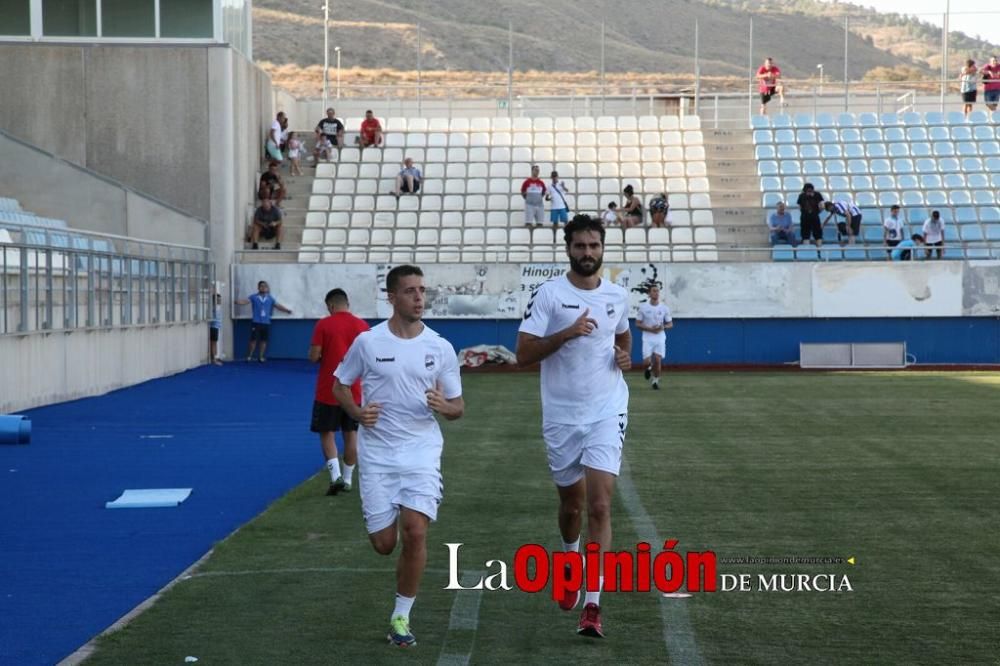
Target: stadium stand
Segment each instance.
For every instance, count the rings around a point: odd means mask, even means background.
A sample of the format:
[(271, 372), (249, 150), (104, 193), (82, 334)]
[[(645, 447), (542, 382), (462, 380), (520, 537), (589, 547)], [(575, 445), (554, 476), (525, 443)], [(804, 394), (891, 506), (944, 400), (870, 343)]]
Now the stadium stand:
[[(1000, 113), (975, 112), (966, 119), (961, 113), (839, 114), (757, 116), (752, 118), (753, 140), (764, 210), (771, 210), (778, 201), (786, 201), (792, 208), (804, 182), (810, 182), (829, 199), (849, 199), (861, 209), (863, 217), (861, 244), (844, 248), (825, 246), (819, 258), (830, 260), (884, 259), (881, 224), (891, 205), (900, 205), (911, 232), (918, 232), (932, 209), (941, 211), (945, 224), (946, 259), (987, 259), (1000, 257), (1000, 248), (990, 248), (1000, 240), (1000, 206), (995, 192), (1000, 185)], [(818, 253), (810, 246), (801, 246), (796, 250), (779, 244), (772, 251), (774, 260), (815, 260)], [(827, 225), (823, 240), (836, 242), (835, 227)]]
[[(645, 203), (659, 192), (669, 192), (671, 229), (612, 229), (607, 240), (609, 261), (717, 261), (717, 242), (703, 136), (698, 116), (604, 116), (600, 117), (480, 118), (389, 118), (383, 122), (387, 136), (382, 150), (344, 148), (337, 161), (317, 163), (297, 260), (301, 262), (416, 262), (551, 261), (557, 256), (558, 242), (550, 229), (529, 229), (523, 226), (520, 187), (532, 164), (539, 164), (544, 178), (553, 168), (570, 184), (572, 210), (597, 214), (609, 200), (620, 201), (622, 189), (631, 183)], [(390, 195), (403, 157), (412, 157), (424, 175), (421, 197)], [(360, 121), (348, 118), (348, 128)]]

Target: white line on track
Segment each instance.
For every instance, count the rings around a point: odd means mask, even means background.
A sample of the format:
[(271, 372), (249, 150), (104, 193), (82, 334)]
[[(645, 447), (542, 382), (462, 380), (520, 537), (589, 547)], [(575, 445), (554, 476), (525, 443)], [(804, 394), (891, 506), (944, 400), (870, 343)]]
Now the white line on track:
[[(671, 664), (704, 664), (703, 660), (698, 650), (685, 601), (658, 595), (664, 639)], [(620, 497), (632, 521), (635, 531), (641, 540), (649, 543), (655, 552), (663, 543), (650, 516), (646, 510), (632, 481), (628, 461), (623, 457), (617, 485)]]
[[(436, 666), (466, 666), (470, 661), (475, 642), (479, 621), (479, 609), (482, 596), (482, 590), (462, 590), (456, 592), (450, 615), (448, 631), (443, 642), (442, 652)], [(457, 639), (451, 632), (471, 632), (471, 636), (467, 636), (467, 646), (462, 652), (449, 650), (449, 637), (453, 642)], [(462, 573), (461, 581), (462, 587), (471, 587), (481, 580), (485, 572), (479, 571), (466, 571)]]

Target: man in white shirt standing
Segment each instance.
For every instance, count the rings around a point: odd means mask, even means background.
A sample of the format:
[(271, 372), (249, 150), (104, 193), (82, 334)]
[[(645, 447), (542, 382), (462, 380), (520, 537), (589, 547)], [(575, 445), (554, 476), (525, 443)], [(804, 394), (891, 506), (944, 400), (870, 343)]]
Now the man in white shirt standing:
[(283, 111), (277, 114), (275, 120), (271, 123), (265, 147), (268, 158), (281, 164), (283, 161), (283, 156), (280, 148), (282, 141), (282, 137), (284, 130), (284, 124), (287, 122), (286, 115)]
[(924, 223), (922, 229), (926, 248), (925, 253), (925, 257), (929, 259), (936, 251), (936, 259), (941, 259), (943, 254), (944, 246), (944, 222), (941, 218), (939, 211), (933, 210), (931, 216)]
[[(393, 268), (386, 277), (386, 291), (394, 314), (385, 322), (357, 336), (335, 374), (334, 395), (340, 405), (359, 425), (360, 494), (364, 518), (372, 545), (379, 554), (391, 555), (401, 534), (402, 550), (397, 566), (395, 606), (390, 618), (388, 640), (399, 648), (417, 644), (409, 626), (409, 616), (426, 564), (426, 536), (429, 523), (435, 520), (442, 497), (441, 455), (444, 443), (435, 413), (451, 421), (462, 417), (464, 406), (457, 356), (451, 344), (421, 322), (426, 297), (422, 271), (417, 266), (403, 265)], [(350, 386), (360, 377), (363, 388), (363, 405), (354, 404)]]
[(890, 216), (883, 221), (883, 228), (884, 242), (889, 249), (887, 251), (888, 258), (891, 262), (892, 254), (892, 249), (896, 247), (904, 238), (906, 229), (905, 224), (899, 216), (900, 208), (897, 204), (890, 207)]
[(660, 293), (660, 288), (658, 284), (653, 284), (649, 289), (647, 302), (640, 304), (636, 321), (637, 327), (643, 332), (642, 339), (643, 364), (645, 368), (644, 377), (651, 382), (653, 390), (659, 390), (659, 382), (661, 374), (662, 359), (665, 355), (665, 330), (673, 327), (672, 317), (669, 308), (659, 301)]
[[(631, 367), (631, 337), (628, 319), (628, 296), (625, 289), (601, 277), (605, 230), (599, 219), (577, 214), (563, 229), (570, 266), (568, 273), (539, 285), (530, 298), (518, 333), (517, 360), (522, 367), (541, 361), (543, 433), (550, 470), (560, 497), (558, 521), (564, 551), (579, 552), (583, 508), (587, 510), (589, 540), (599, 545), (602, 552), (610, 550), (612, 535), (610, 508), (616, 477), (619, 472), (626, 427), (629, 392), (622, 373)], [(586, 590), (585, 604), (576, 633), (603, 638), (599, 590)], [(569, 612), (578, 604), (580, 593), (575, 591), (558, 600), (560, 608)]]
[(568, 220), (569, 205), (568, 202), (568, 190), (564, 182), (560, 180), (557, 171), (551, 171), (551, 181), (545, 199), (551, 201), (550, 214), (550, 221), (553, 225), (553, 230), (557, 229), (559, 224), (566, 224)]

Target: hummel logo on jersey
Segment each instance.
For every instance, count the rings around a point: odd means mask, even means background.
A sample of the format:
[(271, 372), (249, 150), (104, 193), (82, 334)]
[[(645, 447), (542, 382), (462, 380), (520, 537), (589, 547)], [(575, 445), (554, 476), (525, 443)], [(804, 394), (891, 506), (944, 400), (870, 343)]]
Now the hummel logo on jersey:
[(568, 304), (562, 303), (561, 306), (565, 309), (579, 309), (581, 305), (577, 304)]
[(428, 370), (432, 370), (435, 365), (435, 361), (432, 355), (425, 355), (425, 368)]
[(606, 308), (608, 318), (609, 317), (610, 318), (614, 317), (615, 313), (615, 309), (613, 304), (609, 303)]
[(396, 358), (392, 357), (376, 357), (376, 362), (384, 363), (385, 362), (394, 362)]

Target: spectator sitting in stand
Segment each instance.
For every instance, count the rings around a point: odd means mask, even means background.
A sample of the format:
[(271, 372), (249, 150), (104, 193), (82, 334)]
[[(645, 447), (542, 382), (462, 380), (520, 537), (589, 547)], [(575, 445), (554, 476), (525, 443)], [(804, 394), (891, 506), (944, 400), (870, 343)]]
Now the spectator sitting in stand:
[(261, 238), (265, 240), (276, 239), (274, 249), (280, 250), (282, 237), (282, 213), (280, 209), (272, 204), (270, 199), (264, 198), (255, 212), (250, 233), (250, 239), (254, 250), (259, 249), (258, 243)]
[(649, 209), (651, 216), (651, 223), (653, 227), (670, 227), (669, 210), (669, 202), (667, 193), (663, 192), (654, 198), (649, 203)]
[(381, 146), (383, 139), (383, 132), (382, 127), (378, 119), (374, 117), (373, 111), (367, 110), (365, 113), (365, 119), (361, 122), (360, 131), (357, 141), (361, 148), (372, 146)]
[(314, 159), (318, 162), (320, 159), (328, 161), (333, 159), (334, 144), (331, 141), (326, 135), (318, 134), (317, 137), (314, 149)]
[(786, 211), (786, 204), (783, 202), (778, 202), (775, 211), (769, 216), (768, 226), (770, 233), (770, 242), (772, 246), (781, 243), (786, 243), (792, 245), (793, 247), (798, 245), (798, 241), (794, 232), (792, 216)]
[(613, 201), (609, 202), (605, 211), (600, 216), (605, 227), (609, 227), (620, 223), (620, 218), (617, 209), (617, 203)]
[(326, 110), (326, 117), (320, 120), (315, 129), (318, 140), (320, 136), (325, 136), (331, 144), (339, 148), (343, 148), (344, 144), (344, 133), (345, 129), (343, 123), (336, 117), (334, 108), (331, 107)]
[(641, 200), (634, 193), (634, 189), (632, 185), (627, 185), (624, 189), (625, 200), (623, 203), (620, 217), (622, 226), (626, 228), (641, 226), (643, 222), (643, 212)]
[(279, 207), (286, 196), (287, 190), (279, 171), (279, 164), (273, 161), (269, 163), (268, 170), (263, 173), (260, 178), (258, 190), (258, 198), (262, 201), (269, 200)]
[(404, 193), (415, 194), (419, 191), (422, 181), (422, 173), (418, 168), (414, 167), (412, 158), (406, 157), (403, 163), (403, 168), (398, 174), (396, 178), (396, 184), (393, 193), (397, 199)]

